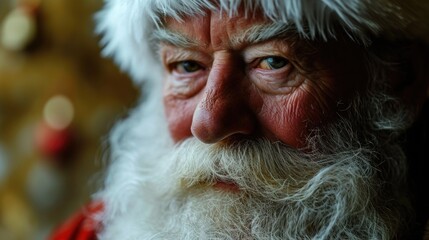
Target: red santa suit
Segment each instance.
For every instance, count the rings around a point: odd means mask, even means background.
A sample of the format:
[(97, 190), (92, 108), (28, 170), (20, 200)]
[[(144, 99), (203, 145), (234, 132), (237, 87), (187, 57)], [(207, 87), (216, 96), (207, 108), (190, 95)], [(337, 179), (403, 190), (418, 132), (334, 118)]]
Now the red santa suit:
[(62, 225), (50, 236), (49, 240), (97, 240), (96, 234), (101, 228), (101, 222), (96, 218), (103, 210), (103, 206), (102, 202), (92, 202), (83, 208), (77, 213), (75, 214)]

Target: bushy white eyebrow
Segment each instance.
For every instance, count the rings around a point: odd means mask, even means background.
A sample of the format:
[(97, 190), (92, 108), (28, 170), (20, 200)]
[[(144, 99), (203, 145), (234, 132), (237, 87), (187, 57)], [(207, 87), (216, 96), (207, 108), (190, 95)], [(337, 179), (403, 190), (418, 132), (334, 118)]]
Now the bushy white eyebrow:
[(201, 45), (194, 39), (192, 39), (185, 35), (168, 29), (163, 28), (159, 28), (154, 31), (153, 36), (153, 41), (158, 42), (160, 42), (183, 48), (190, 48), (195, 47)]
[[(241, 46), (245, 44), (255, 44), (272, 39), (277, 38), (296, 36), (296, 30), (288, 25), (281, 23), (267, 23), (263, 24), (256, 24), (245, 30), (234, 35), (228, 40), (230, 45), (235, 46)], [(171, 30), (166, 28), (159, 28), (154, 31), (153, 38), (154, 42), (161, 42), (169, 44), (177, 47), (184, 48), (201, 47), (201, 43), (196, 40), (189, 37), (184, 34), (177, 32)]]
[(268, 23), (263, 24), (256, 24), (247, 29), (242, 33), (237, 34), (232, 36), (230, 42), (235, 46), (239, 46), (243, 44), (255, 44), (276, 38), (283, 38), (294, 37), (298, 34), (295, 29), (289, 25), (284, 23)]

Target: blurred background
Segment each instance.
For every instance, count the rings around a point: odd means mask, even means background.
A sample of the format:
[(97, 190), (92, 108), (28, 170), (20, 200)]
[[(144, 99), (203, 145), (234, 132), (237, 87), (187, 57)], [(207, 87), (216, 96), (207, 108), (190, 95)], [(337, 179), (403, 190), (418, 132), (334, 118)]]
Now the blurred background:
[(0, 239), (10, 240), (21, 239), (45, 239), (53, 229), (88, 202), (100, 180), (106, 137), (114, 122), (124, 116), (137, 99), (137, 92), (127, 77), (119, 72), (111, 61), (100, 57), (99, 39), (94, 33), (93, 14), (102, 7), (102, 0), (0, 0)]

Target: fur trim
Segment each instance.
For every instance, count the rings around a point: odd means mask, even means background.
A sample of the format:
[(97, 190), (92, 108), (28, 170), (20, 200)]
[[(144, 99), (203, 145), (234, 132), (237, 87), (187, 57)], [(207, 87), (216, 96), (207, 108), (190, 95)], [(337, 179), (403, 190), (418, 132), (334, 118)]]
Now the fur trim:
[(203, 9), (220, 9), (233, 15), (242, 3), (247, 13), (256, 8), (262, 9), (266, 16), (274, 21), (290, 23), (305, 37), (313, 39), (317, 37), (325, 39), (336, 38), (335, 26), (339, 26), (354, 40), (369, 44), (372, 36), (384, 36), (396, 38), (423, 38), (428, 31), (429, 19), (425, 16), (429, 11), (429, 1), (419, 0), (285, 0), (218, 0), (219, 4), (213, 4), (213, 1), (199, 0), (105, 0), (105, 7), (96, 15), (97, 27), (97, 33), (102, 35), (103, 55), (113, 57), (122, 70), (128, 72), (137, 84), (161, 78), (162, 72), (154, 51), (150, 44), (151, 32), (160, 22), (161, 16), (170, 16), (180, 19), (180, 15), (203, 14)]

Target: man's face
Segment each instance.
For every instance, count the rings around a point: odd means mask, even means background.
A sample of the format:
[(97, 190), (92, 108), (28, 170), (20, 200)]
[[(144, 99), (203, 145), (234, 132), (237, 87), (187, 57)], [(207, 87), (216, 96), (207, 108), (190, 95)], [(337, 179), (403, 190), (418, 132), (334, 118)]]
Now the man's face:
[[(383, 115), (384, 111), (393, 112), (387, 103), (391, 99), (384, 90), (372, 84), (377, 76), (388, 77), (384, 70), (365, 61), (370, 54), (363, 47), (340, 38), (326, 42), (307, 40), (282, 24), (270, 22), (257, 14), (231, 16), (207, 11), (205, 16), (184, 16), (181, 22), (167, 17), (162, 27), (153, 32), (155, 39), (159, 39), (159, 55), (165, 71), (163, 101), (169, 133), (154, 130), (154, 126), (161, 126), (164, 119), (155, 114), (146, 114), (161, 109), (154, 104), (142, 105), (129, 122), (124, 122), (125, 133), (115, 135), (128, 140), (125, 151), (118, 152), (120, 160), (111, 170), (113, 182), (106, 193), (117, 197), (109, 212), (117, 228), (107, 228), (105, 235), (112, 239), (121, 238), (117, 234), (127, 229), (140, 239), (392, 239), (392, 229), (400, 229), (396, 220), (402, 218), (402, 202), (397, 201), (404, 173), (400, 167), (405, 161), (398, 145), (385, 142), (382, 135), (373, 126), (379, 123), (392, 123), (392, 127), (402, 119)], [(132, 210), (117, 214), (115, 210), (132, 205)], [(170, 135), (176, 144), (171, 144)]]
[[(401, 231), (398, 220), (403, 218), (404, 205), (402, 187), (405, 171), (405, 159), (399, 145), (388, 137), (397, 134), (404, 118), (383, 85), (390, 77), (387, 67), (367, 49), (339, 35), (328, 41), (309, 40), (284, 24), (270, 21), (257, 14), (240, 12), (232, 17), (215, 11), (207, 11), (204, 16), (183, 16), (182, 21), (166, 17), (161, 28), (152, 33), (154, 38), (159, 40), (159, 56), (164, 68), (164, 91), (163, 100), (165, 115), (159, 116), (160, 103), (155, 97), (144, 103), (116, 130), (113, 141), (117, 159), (111, 168), (109, 187), (104, 194), (112, 201), (106, 205), (115, 227), (106, 228), (105, 236), (110, 239), (121, 239), (121, 232), (132, 232), (137, 239), (392, 239), (396, 231)], [(164, 129), (166, 120), (169, 132)]]
[(276, 29), (275, 24), (257, 15), (247, 18), (240, 14), (232, 18), (217, 12), (208, 12), (205, 16), (187, 17), (182, 21), (167, 19), (165, 25), (165, 31), (169, 37), (161, 38), (161, 59), (166, 72), (165, 79), (164, 104), (170, 132), (173, 139), (178, 142), (194, 136), (204, 143), (215, 143), (237, 137), (264, 138), (274, 141), (279, 141), (295, 148), (303, 147), (309, 132), (335, 119), (337, 112), (346, 107), (350, 99), (364, 83), (365, 73), (358, 47), (339, 42), (334, 45), (325, 43), (312, 43), (300, 39), (290, 31), (283, 29)]

